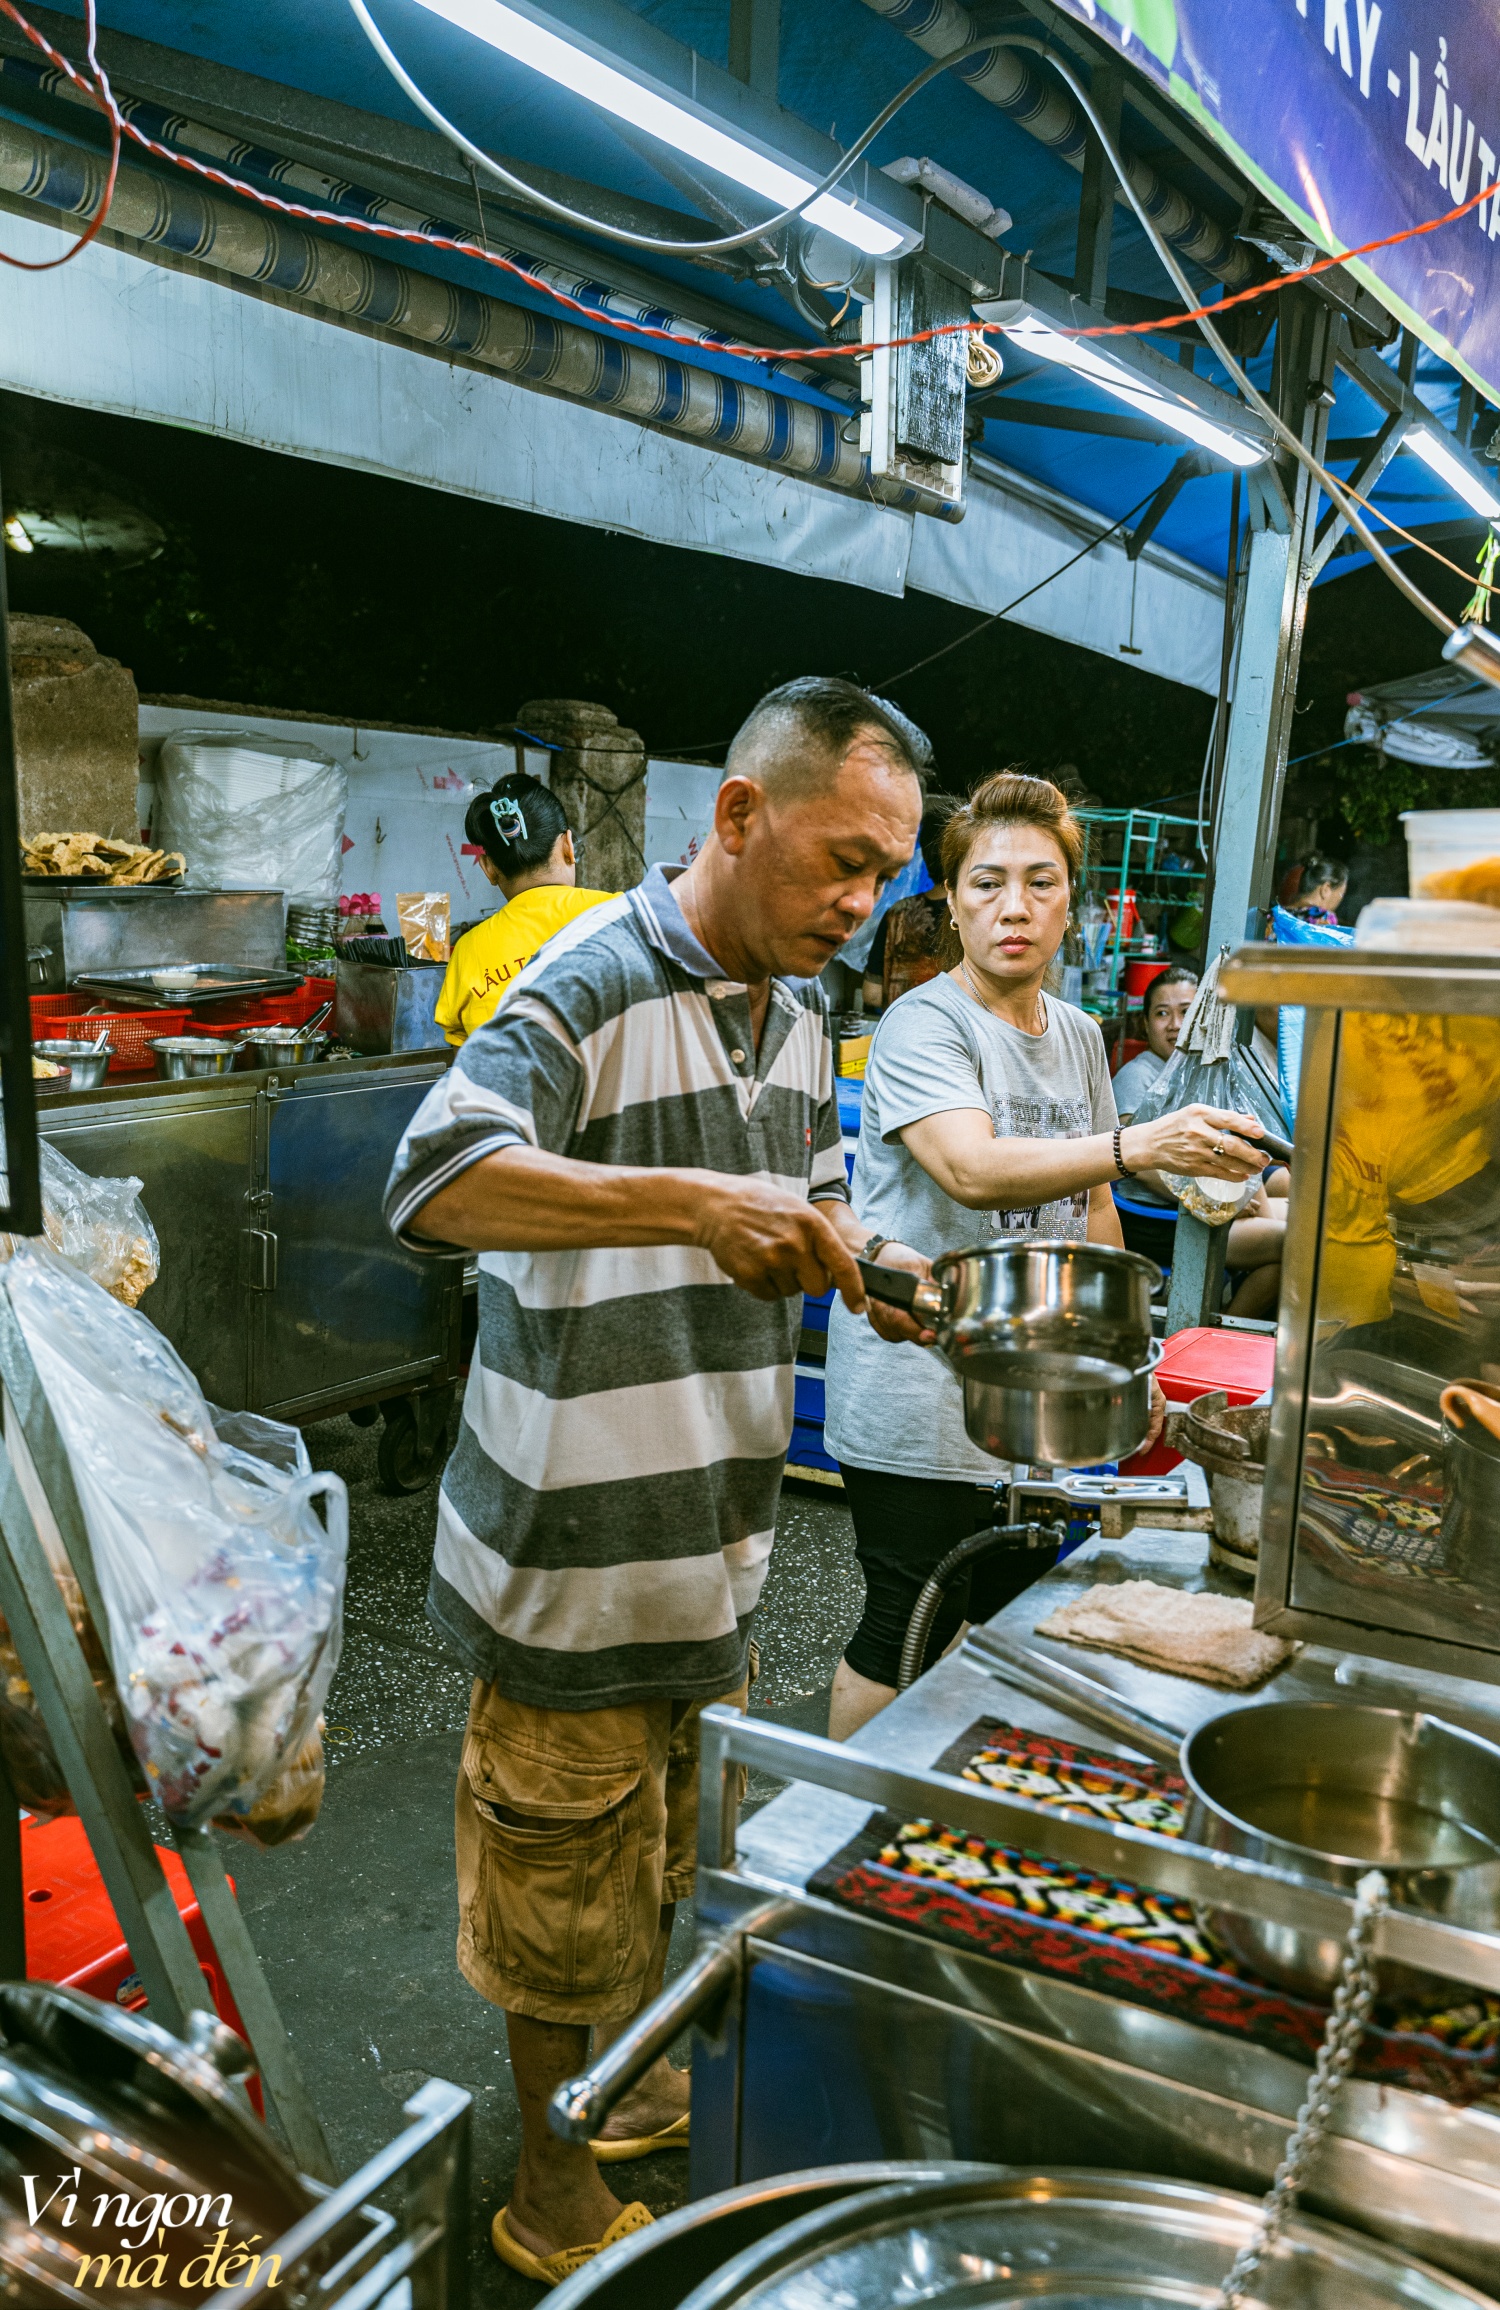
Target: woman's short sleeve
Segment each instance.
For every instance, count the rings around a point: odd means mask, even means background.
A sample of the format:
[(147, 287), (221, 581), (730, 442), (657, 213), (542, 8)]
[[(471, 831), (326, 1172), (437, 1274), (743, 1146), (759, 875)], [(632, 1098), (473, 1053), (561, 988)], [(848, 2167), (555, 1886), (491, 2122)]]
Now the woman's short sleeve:
[(937, 1113), (970, 1110), (991, 1111), (975, 1051), (946, 1006), (925, 997), (925, 989), (914, 989), (885, 1011), (875, 1036), (867, 1068), (867, 1092), (873, 1095), (883, 1140), (891, 1141), (907, 1126)]

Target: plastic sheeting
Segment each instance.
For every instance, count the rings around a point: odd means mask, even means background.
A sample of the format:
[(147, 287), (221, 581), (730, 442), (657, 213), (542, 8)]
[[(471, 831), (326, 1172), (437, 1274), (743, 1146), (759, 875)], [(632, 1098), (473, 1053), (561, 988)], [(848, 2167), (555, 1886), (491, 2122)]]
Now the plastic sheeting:
[(1346, 738), (1363, 740), (1396, 759), (1420, 765), (1462, 769), (1489, 770), (1500, 760), (1500, 692), (1456, 669), (1441, 669), (1353, 692), (1344, 725)]
[(157, 768), (156, 833), (161, 846), (182, 851), (190, 888), (284, 889), (290, 899), (326, 904), (338, 896), (348, 780), (345, 767), (304, 741), (281, 741), (245, 734), (192, 729), (176, 733), (162, 745)]

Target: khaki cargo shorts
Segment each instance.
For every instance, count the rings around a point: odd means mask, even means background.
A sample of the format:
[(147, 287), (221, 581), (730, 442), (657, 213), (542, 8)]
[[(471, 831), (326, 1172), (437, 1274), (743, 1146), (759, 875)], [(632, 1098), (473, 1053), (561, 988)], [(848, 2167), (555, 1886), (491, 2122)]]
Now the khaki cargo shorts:
[[(660, 1699), (592, 1711), (549, 1710), (504, 1698), (495, 1685), (475, 1680), (456, 1794), (456, 1849), (460, 1920), (456, 1957), (461, 1973), (483, 1996), (507, 2010), (549, 2022), (587, 2025), (627, 2018), (638, 2009), (658, 1931), (660, 1908), (692, 1893), (697, 1816), (700, 1702)], [(721, 1697), (730, 1706), (744, 1708), (748, 1687)]]

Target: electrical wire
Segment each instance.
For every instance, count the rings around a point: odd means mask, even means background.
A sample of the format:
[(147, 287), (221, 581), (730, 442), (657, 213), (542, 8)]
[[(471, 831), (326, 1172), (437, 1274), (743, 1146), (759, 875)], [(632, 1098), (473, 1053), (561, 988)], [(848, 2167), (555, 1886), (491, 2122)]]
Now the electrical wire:
[(631, 247), (666, 256), (699, 256), (728, 253), (765, 238), (801, 216), (812, 203), (830, 193), (857, 163), (872, 142), (915, 95), (960, 60), (969, 60), (1007, 42), (999, 37), (970, 44), (925, 66), (872, 120), (838, 162), (801, 200), (754, 226), (720, 239), (672, 241), (609, 224), (547, 196), (485, 153), (446, 117), (413, 79), (374, 22), (365, 0), (349, 0), (350, 8), (383, 65), (428, 121), (475, 167), (481, 168), (505, 189), (561, 221)]
[[(1257, 388), (1231, 352), (1204, 310), (1195, 312), (1196, 325), (1249, 406), (1258, 414), (1285, 448), (1321, 488), (1387, 576), (1422, 615), (1447, 636), (1457, 632), (1457, 623), (1406, 576), (1365, 525), (1350, 497)], [(1187, 308), (1192, 305), (1193, 292), (1188, 278), (1156, 226), (1129, 177), (1113, 141), (1080, 77), (1040, 39), (1018, 33), (997, 44), (1039, 53), (1053, 67), (1078, 102), (1155, 253)]]
[[(106, 76), (96, 54), (97, 29), (95, 0), (85, 0), (87, 58), (93, 78), (91, 84), (70, 70), (70, 75), (104, 112), (110, 124), (111, 147), (108, 173), (100, 207), (84, 232), (62, 256), (50, 260), (34, 261), (20, 259), (0, 250), (0, 263), (14, 269), (38, 273), (59, 269), (72, 261), (101, 231), (112, 204), (117, 179), (121, 147), (122, 123)], [(9, 11), (29, 31), (14, 10)]]
[[(1259, 392), (1212, 324), (1211, 314), (1252, 294), (1244, 291), (1213, 306), (1194, 305), (1192, 285), (1146, 210), (1084, 84), (1044, 40), (1016, 32), (980, 40), (935, 61), (889, 103), (828, 177), (782, 218), (770, 220), (731, 242), (671, 244), (625, 233), (563, 208), (494, 163), (455, 131), (452, 139), (490, 173), (513, 186), (526, 201), (548, 207), (586, 229), (666, 253), (701, 254), (756, 238), (797, 214), (844, 175), (883, 126), (926, 83), (959, 62), (1000, 48), (1035, 52), (1058, 73), (1082, 109), (1143, 231), (1183, 302), (1184, 312), (1138, 324), (1119, 324), (1066, 331), (1077, 336), (1136, 333), (1194, 322), (1245, 399), (1291, 455), (1309, 473), (1399, 592), (1446, 636), (1458, 630), (1455, 622), (1423, 593), (1370, 533), (1347, 493)], [(551, 297), (617, 329), (696, 344), (698, 340), (604, 314), (472, 241), (437, 236), (286, 202), (151, 139), (122, 116), (94, 52), (94, 0), (87, 0), (92, 84), (25, 19), (13, 0), (0, 0), (0, 9), (73, 83), (99, 101), (111, 120), (112, 157), (105, 202), (67, 258), (23, 269), (46, 270), (68, 260), (102, 228), (112, 195), (122, 132), (157, 156), (246, 197), (261, 207), (330, 226), (455, 250), (499, 266)], [(760, 348), (725, 343), (718, 350), (749, 359), (848, 357), (850, 347)], [(1364, 247), (1392, 246), (1462, 215), (1493, 191), (1488, 186), (1446, 216)], [(981, 325), (965, 321), (883, 342), (892, 349)], [(1329, 257), (1252, 293), (1263, 294), (1310, 276), (1343, 259)], [(364, 0), (349, 0), (358, 14)], [(861, 355), (882, 348), (861, 346)]]
[(978, 621), (965, 632), (900, 672), (880, 677), (867, 686), (875, 695), (880, 695), (945, 656), (1011, 613), (1105, 543), (1142, 511), (1156, 493), (1154, 487), (1107, 528), (1061, 565), (1002, 608)]

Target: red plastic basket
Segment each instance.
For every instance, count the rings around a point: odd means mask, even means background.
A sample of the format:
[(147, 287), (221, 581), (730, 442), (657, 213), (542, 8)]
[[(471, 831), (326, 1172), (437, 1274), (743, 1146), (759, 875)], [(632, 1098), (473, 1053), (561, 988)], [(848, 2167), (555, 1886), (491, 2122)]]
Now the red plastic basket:
[(81, 998), (74, 993), (63, 992), (40, 995), (32, 995), (29, 999), (31, 1024), (34, 1038), (50, 1034), (55, 1021), (77, 1015), (82, 1006)]
[(301, 988), (287, 994), (240, 999), (229, 997), (219, 1002), (195, 1005), (197, 1023), (206, 1032), (238, 1031), (247, 1028), (281, 1023), (300, 1027), (334, 994), (335, 982), (332, 978), (309, 977)]
[(147, 1070), (155, 1064), (152, 1045), (157, 1038), (181, 1035), (189, 1028), (190, 1012), (186, 1007), (137, 1012), (86, 1011), (80, 1008), (64, 1019), (51, 1021), (52, 1033), (62, 1039), (95, 1039), (107, 1026), (113, 1051), (109, 1067), (109, 1075)]

